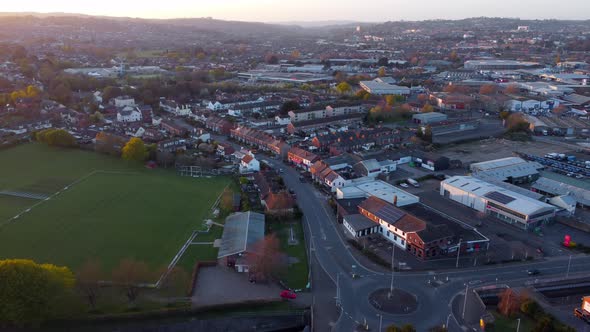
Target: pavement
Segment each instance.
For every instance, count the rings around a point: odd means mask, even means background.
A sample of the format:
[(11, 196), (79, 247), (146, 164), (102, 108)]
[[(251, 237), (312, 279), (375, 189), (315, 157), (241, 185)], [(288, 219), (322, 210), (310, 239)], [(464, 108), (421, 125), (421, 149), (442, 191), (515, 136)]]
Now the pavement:
[[(568, 265), (568, 256), (548, 257), (530, 262), (502, 264), (473, 267), (462, 266), (457, 269), (440, 269), (428, 271), (390, 272), (379, 271), (366, 266), (351, 253), (351, 249), (339, 233), (336, 219), (322, 194), (317, 191), (312, 184), (299, 182), (299, 172), (276, 159), (262, 158), (269, 161), (272, 167), (284, 169), (283, 178), (287, 187), (294, 190), (298, 198), (298, 204), (304, 214), (305, 230), (311, 254), (312, 288), (314, 317), (320, 318), (314, 322), (313, 331), (355, 331), (361, 323), (366, 322), (372, 331), (382, 329), (391, 324), (401, 325), (408, 323), (413, 324), (417, 331), (426, 331), (435, 326), (441, 326), (449, 321), (449, 332), (463, 331), (460, 325), (452, 314), (451, 300), (465, 290), (466, 285), (481, 286), (500, 284), (507, 284), (512, 287), (524, 286), (525, 282), (545, 278), (565, 277), (567, 270), (570, 275), (586, 275), (590, 267), (590, 257), (583, 255), (574, 255)], [(418, 303), (416, 311), (402, 315), (393, 315), (382, 312), (373, 307), (369, 301), (369, 295), (377, 289), (390, 287), (392, 285), (416, 296)], [(334, 317), (335, 307), (340, 314), (335, 322), (330, 323), (331, 319), (321, 321), (323, 317)], [(531, 277), (527, 274), (527, 269), (538, 269), (542, 275)], [(444, 280), (438, 287), (433, 286), (436, 280)], [(352, 271), (362, 277), (352, 278)], [(581, 331), (585, 326), (573, 325)], [(324, 272), (318, 274), (317, 269)]]

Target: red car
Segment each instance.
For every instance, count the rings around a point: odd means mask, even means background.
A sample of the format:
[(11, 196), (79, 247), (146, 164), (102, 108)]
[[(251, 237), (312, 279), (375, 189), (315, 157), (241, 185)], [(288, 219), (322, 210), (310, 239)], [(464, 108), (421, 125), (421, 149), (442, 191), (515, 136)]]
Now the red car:
[(286, 299), (296, 299), (297, 297), (296, 293), (292, 292), (294, 291), (286, 290), (282, 290), (280, 294), (281, 298)]

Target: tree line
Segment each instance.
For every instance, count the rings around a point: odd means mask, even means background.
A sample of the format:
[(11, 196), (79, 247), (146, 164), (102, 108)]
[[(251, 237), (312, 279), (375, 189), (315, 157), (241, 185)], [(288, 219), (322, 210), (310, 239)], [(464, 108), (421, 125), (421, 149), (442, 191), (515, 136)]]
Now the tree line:
[[(88, 261), (75, 273), (68, 268), (47, 264), (38, 264), (31, 260), (19, 259), (0, 260), (0, 326), (36, 327), (50, 320), (76, 318), (82, 317), (87, 314), (100, 312), (100, 303), (103, 298), (109, 296), (108, 301), (113, 301), (112, 294), (106, 290), (115, 290), (126, 299), (129, 308), (137, 308), (140, 296), (146, 289), (145, 284), (152, 282), (168, 270), (166, 266), (157, 271), (151, 271), (145, 263), (130, 259), (123, 259), (112, 271), (110, 275), (104, 271), (101, 265), (95, 261)], [(161, 283), (156, 296), (165, 303), (170, 304), (187, 295), (190, 277), (181, 267), (175, 267)]]

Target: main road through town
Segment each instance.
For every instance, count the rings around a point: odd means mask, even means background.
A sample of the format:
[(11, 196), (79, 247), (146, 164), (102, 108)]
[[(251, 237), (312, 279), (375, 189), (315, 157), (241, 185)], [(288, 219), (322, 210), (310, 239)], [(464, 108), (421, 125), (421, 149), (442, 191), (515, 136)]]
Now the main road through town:
[[(587, 274), (590, 269), (590, 256), (575, 256), (568, 262), (569, 257), (557, 257), (528, 263), (490, 266), (420, 272), (397, 272), (393, 274), (393, 287), (413, 294), (417, 297), (418, 305), (416, 310), (407, 314), (395, 315), (386, 313), (376, 309), (370, 302), (369, 295), (376, 290), (391, 287), (392, 274), (372, 270), (360, 264), (350, 252), (351, 248), (338, 230), (334, 214), (330, 210), (327, 197), (312, 185), (299, 180), (299, 172), (277, 159), (263, 158), (272, 168), (285, 170), (282, 174), (286, 186), (296, 192), (298, 204), (304, 215), (305, 230), (311, 256), (310, 260), (314, 278), (311, 282), (314, 296), (314, 331), (350, 331), (361, 330), (362, 325), (368, 326), (371, 331), (378, 331), (380, 325), (383, 329), (390, 324), (402, 325), (408, 323), (414, 325), (417, 331), (427, 331), (433, 327), (449, 323), (448, 330), (452, 332), (463, 330), (451, 312), (451, 301), (454, 296), (464, 291), (466, 285), (481, 286), (497, 284), (506, 284), (510, 286), (521, 286), (535, 278), (527, 276), (527, 270), (534, 269), (541, 271), (542, 278), (553, 278), (565, 275), (568, 268), (570, 276)], [(334, 285), (332, 292), (326, 292), (326, 274)], [(333, 316), (337, 305), (339, 314), (334, 322), (323, 318)], [(435, 288), (429, 284), (436, 279), (446, 281)], [(215, 135), (216, 140), (232, 143), (222, 136)], [(353, 273), (359, 276), (353, 279)]]

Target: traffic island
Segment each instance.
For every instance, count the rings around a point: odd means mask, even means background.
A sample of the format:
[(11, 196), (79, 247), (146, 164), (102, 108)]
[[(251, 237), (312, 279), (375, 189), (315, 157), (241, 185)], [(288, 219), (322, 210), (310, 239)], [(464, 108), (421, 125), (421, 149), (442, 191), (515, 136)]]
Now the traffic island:
[(394, 289), (391, 293), (389, 288), (383, 288), (375, 291), (369, 295), (369, 303), (376, 309), (386, 313), (399, 315), (413, 313), (417, 308), (418, 304), (417, 297), (413, 294), (407, 292), (400, 289)]

